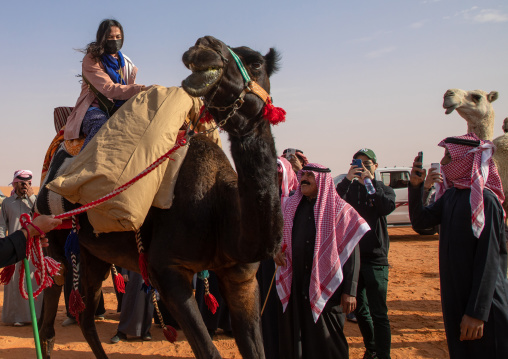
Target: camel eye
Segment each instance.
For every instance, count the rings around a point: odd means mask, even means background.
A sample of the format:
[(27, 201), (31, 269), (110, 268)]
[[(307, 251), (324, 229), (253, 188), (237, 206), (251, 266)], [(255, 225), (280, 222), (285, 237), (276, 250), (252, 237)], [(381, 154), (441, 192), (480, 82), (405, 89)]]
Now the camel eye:
[(251, 67), (255, 70), (257, 70), (261, 69), (262, 65), (261, 63), (257, 62), (252, 64), (251, 63)]
[(473, 93), (472, 98), (475, 102), (479, 102), (481, 100), (482, 96), (478, 94), (474, 94)]

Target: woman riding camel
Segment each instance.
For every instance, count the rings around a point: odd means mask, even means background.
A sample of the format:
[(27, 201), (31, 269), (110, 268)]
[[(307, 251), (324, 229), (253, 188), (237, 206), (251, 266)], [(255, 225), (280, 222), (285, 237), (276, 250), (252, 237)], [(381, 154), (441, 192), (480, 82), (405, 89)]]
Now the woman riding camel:
[(141, 92), (152, 88), (135, 83), (137, 69), (129, 58), (120, 52), (124, 39), (124, 34), (122, 26), (117, 20), (107, 19), (100, 23), (96, 37), (96, 41), (89, 43), (84, 51), (86, 54), (82, 62), (82, 73), (83, 79), (81, 87), (81, 93), (72, 112), (67, 121), (64, 136), (65, 140), (77, 139), (81, 135), (85, 137), (84, 148), (114, 112), (127, 100)]

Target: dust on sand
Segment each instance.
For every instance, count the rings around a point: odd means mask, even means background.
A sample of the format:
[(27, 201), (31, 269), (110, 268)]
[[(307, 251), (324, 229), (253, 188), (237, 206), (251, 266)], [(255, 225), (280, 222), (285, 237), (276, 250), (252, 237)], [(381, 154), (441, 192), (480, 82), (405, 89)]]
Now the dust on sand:
[[(391, 265), (389, 277), (388, 296), (389, 315), (392, 331), (392, 359), (420, 358), (447, 358), (448, 354), (440, 304), (438, 265), (438, 236), (420, 236), (407, 227), (389, 228), (391, 242), (389, 259)], [(111, 359), (162, 358), (193, 358), (194, 356), (182, 332), (178, 330), (178, 339), (174, 345), (166, 341), (160, 328), (154, 324), (151, 331), (153, 340), (145, 342), (137, 339), (110, 345), (109, 339), (116, 333), (119, 317), (116, 311), (116, 299), (110, 277), (103, 286), (106, 309), (105, 320), (96, 322), (98, 333), (107, 354)], [(78, 326), (74, 325), (65, 328), (60, 325), (65, 318), (65, 309), (62, 296), (55, 324), (56, 336), (53, 358), (80, 359), (95, 358), (84, 339)], [(33, 358), (35, 354), (33, 335), (31, 326), (17, 327), (8, 326), (2, 323), (0, 327), (0, 359)], [(350, 344), (350, 359), (363, 358), (364, 349), (361, 334), (356, 324), (346, 322), (345, 332)], [(220, 333), (214, 343), (224, 358), (241, 358), (234, 340)], [(0, 286), (0, 307), (3, 307), (3, 286)]]

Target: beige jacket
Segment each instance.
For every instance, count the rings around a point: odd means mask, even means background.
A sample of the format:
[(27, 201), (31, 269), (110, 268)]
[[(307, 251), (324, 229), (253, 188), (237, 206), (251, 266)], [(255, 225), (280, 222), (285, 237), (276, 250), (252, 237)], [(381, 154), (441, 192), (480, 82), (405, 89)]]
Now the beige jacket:
[[(137, 69), (129, 58), (124, 55), (125, 63), (125, 72), (127, 75), (127, 85), (123, 85), (114, 83), (105, 71), (101, 62), (96, 62), (89, 53), (84, 58), (82, 64), (82, 73), (91, 84), (100, 92), (110, 99), (121, 100), (127, 100), (141, 91), (143, 85), (135, 84), (135, 78), (137, 73)], [(95, 96), (88, 86), (85, 81), (82, 81), (81, 88), (81, 93), (72, 112), (69, 116), (67, 122), (64, 135), (64, 140), (71, 140), (79, 137), (81, 125), (86, 112), (95, 99)]]

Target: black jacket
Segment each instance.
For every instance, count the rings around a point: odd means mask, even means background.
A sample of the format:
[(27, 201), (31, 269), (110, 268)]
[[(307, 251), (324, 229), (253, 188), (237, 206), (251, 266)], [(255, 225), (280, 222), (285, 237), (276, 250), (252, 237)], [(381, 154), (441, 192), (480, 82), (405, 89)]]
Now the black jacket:
[(0, 238), (0, 268), (13, 264), (25, 258), (26, 254), (26, 238), (24, 234), (20, 229), (12, 234), (4, 238)]
[(392, 212), (395, 208), (395, 193), (393, 189), (376, 180), (372, 181), (377, 193), (372, 195), (368, 195), (364, 185), (355, 180), (350, 182), (346, 177), (337, 186), (337, 193), (352, 206), (367, 222), (371, 228), (359, 242), (361, 263), (369, 263), (375, 265), (388, 265), (389, 236), (388, 236), (386, 216)]

